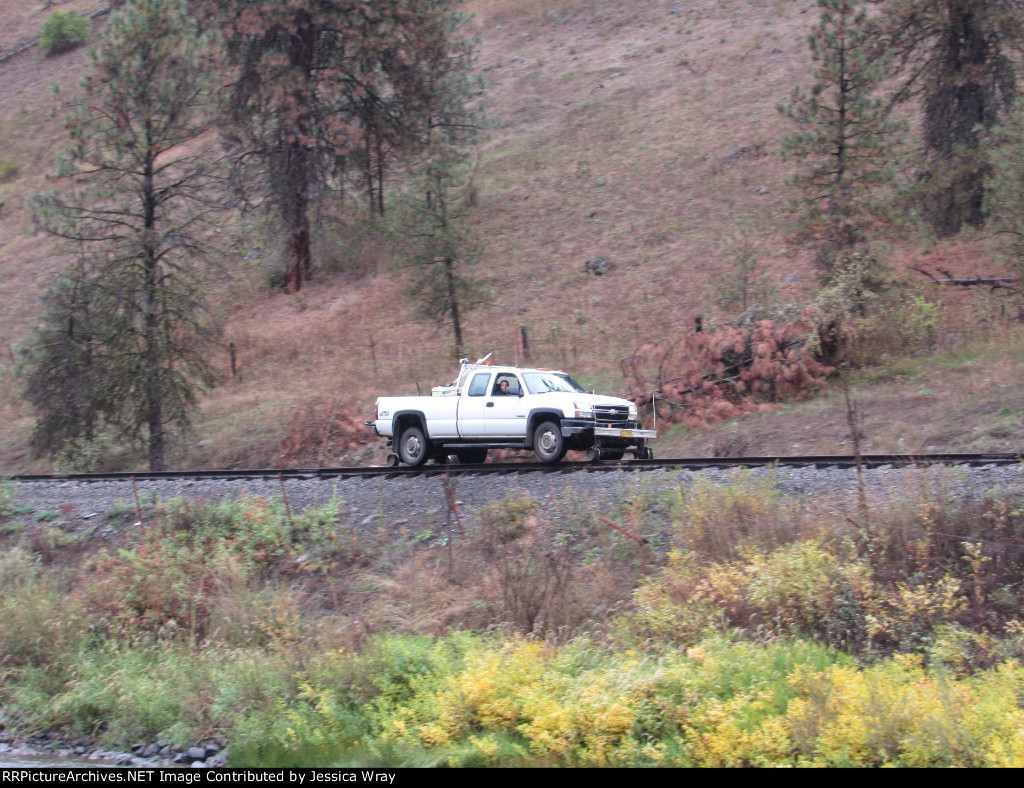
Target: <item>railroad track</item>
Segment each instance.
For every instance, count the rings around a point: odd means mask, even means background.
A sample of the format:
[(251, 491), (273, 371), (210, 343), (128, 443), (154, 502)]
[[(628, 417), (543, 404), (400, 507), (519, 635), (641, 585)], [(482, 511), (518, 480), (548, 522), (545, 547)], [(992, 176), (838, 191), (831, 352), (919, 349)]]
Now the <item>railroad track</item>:
[(969, 466), (1006, 465), (1024, 462), (1024, 451), (995, 453), (953, 453), (906, 455), (887, 454), (854, 456), (850, 455), (821, 455), (713, 458), (694, 458), (584, 462), (564, 462), (553, 464), (530, 462), (444, 465), (432, 464), (413, 468), (402, 466), (339, 467), (325, 468), (220, 470), (23, 475), (10, 477), (13, 481), (32, 482), (93, 482), (127, 480), (177, 480), (325, 479), (426, 477), (443, 475), (476, 476), (539, 473), (598, 473), (622, 470), (634, 471), (655, 470), (698, 470), (714, 468), (752, 468), (776, 465), (781, 467), (852, 468), (856, 467), (873, 468), (885, 466), (908, 467), (935, 465), (965, 465)]

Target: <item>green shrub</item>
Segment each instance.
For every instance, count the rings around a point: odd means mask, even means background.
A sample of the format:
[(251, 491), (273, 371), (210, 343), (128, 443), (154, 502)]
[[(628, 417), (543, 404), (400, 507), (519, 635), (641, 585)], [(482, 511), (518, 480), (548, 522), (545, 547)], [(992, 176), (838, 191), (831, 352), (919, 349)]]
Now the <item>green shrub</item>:
[(674, 495), (669, 496), (668, 504), (673, 523), (673, 543), (676, 547), (693, 551), (710, 560), (733, 560), (752, 549), (769, 550), (799, 538), (799, 528), (793, 501), (780, 492), (773, 477), (759, 478), (747, 471), (737, 471), (727, 483), (718, 483), (701, 476), (687, 489), (681, 486)]
[(443, 764), (444, 754), (430, 753), (416, 735), (404, 736), (398, 721), (437, 717), (435, 693), (444, 688), (449, 677), (462, 667), (465, 652), (480, 648), (478, 639), (463, 632), (434, 641), (424, 636), (384, 635), (373, 638), (357, 653), (325, 652), (308, 656), (301, 673), (296, 673), (297, 686), (287, 694), (279, 693), (277, 703), (259, 708), (247, 707), (235, 723), (232, 733), (231, 760), (232, 766), (350, 766), (355, 765), (434, 766)]
[(8, 478), (0, 476), (0, 517), (6, 517), (15, 513), (15, 503), (17, 495), (17, 490), (15, 484)]
[(172, 500), (158, 506), (132, 544), (112, 554), (100, 550), (89, 562), (88, 582), (79, 590), (93, 616), (97, 630), (118, 637), (176, 640), (212, 638), (220, 642), (245, 642), (254, 638), (273, 644), (297, 639), (303, 617), (291, 611), (292, 601), (274, 602), (276, 595), (262, 584), (303, 554), (303, 572), (326, 572), (352, 549), (351, 533), (338, 524), (341, 502), (338, 498), (288, 519), (282, 500), (245, 496), (235, 500), (215, 503)]
[(118, 455), (123, 453), (122, 443), (110, 434), (103, 433), (90, 437), (68, 438), (60, 448), (55, 457), (55, 466), (58, 471), (73, 473), (104, 472), (115, 469)]
[(894, 355), (908, 355), (931, 348), (940, 339), (941, 317), (941, 303), (930, 301), (919, 295), (903, 290), (894, 289), (875, 298), (871, 309), (857, 321), (857, 326), (859, 341), (849, 360), (858, 365), (877, 364)]
[(0, 674), (6, 669), (39, 667), (56, 677), (61, 675), (61, 667), (78, 649), (86, 636), (86, 625), (82, 612), (75, 602), (59, 591), (34, 558), (23, 550), (16, 548), (0, 555), (0, 670)]
[(61, 54), (87, 42), (88, 21), (73, 11), (67, 11), (54, 11), (44, 24), (40, 38), (40, 47), (49, 55)]
[(0, 183), (6, 183), (16, 180), (20, 174), (20, 166), (15, 162), (9, 159), (0, 160)]
[(217, 655), (196, 655), (183, 648), (173, 647), (123, 649), (112, 645), (82, 654), (75, 666), (75, 679), (49, 701), (50, 714), (54, 720), (71, 726), (76, 733), (90, 734), (105, 722), (104, 741), (123, 746), (139, 740), (159, 736), (173, 745), (184, 746), (207, 730), (212, 681), (211, 670)]

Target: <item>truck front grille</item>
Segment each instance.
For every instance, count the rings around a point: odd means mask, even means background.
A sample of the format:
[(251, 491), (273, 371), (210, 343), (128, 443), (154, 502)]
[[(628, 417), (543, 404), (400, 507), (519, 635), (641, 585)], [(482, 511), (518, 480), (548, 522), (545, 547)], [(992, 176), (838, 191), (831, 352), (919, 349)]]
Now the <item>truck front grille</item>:
[(622, 423), (628, 421), (629, 412), (628, 407), (622, 406), (597, 406), (595, 409), (595, 421), (599, 423), (608, 424), (613, 424)]

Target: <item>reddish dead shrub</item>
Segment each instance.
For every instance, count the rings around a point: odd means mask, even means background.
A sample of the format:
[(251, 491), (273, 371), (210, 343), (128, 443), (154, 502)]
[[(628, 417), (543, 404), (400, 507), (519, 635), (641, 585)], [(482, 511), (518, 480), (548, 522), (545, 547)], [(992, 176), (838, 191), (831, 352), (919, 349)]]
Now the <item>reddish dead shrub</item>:
[(770, 320), (721, 327), (712, 332), (694, 333), (641, 346), (633, 356), (621, 362), (622, 373), (631, 392), (630, 398), (641, 406), (656, 403), (659, 417), (698, 428), (754, 411), (771, 409), (780, 401), (786, 399), (802, 400), (814, 388), (821, 385), (836, 369), (829, 362), (835, 359), (843, 344), (851, 339), (839, 326), (817, 322), (809, 312), (781, 326)]
[(288, 432), (281, 444), (280, 462), (285, 467), (322, 467), (325, 463), (340, 462), (350, 455), (360, 453), (368, 445), (370, 434), (364, 423), (364, 418), (354, 406), (333, 400), (327, 402), (313, 402), (294, 409), (288, 425)]

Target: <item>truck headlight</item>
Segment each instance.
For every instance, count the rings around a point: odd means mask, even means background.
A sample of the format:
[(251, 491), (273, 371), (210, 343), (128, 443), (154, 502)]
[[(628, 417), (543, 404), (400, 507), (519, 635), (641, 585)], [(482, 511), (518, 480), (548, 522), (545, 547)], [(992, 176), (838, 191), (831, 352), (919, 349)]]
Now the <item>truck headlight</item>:
[(628, 412), (628, 418), (633, 421), (637, 420), (638, 416), (638, 410), (636, 404), (630, 404)]
[(593, 406), (591, 403), (583, 402), (574, 402), (575, 414), (575, 418), (593, 418)]

